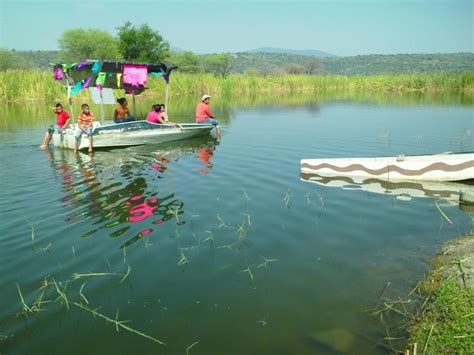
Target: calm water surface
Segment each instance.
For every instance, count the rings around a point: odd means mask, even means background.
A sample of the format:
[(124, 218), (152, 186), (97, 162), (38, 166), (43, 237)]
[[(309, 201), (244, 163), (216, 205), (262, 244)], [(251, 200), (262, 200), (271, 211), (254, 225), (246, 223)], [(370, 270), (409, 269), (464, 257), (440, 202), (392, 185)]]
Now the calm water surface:
[[(52, 148), (45, 151), (37, 149), (49, 120), (46, 109), (33, 110), (12, 105), (1, 120), (0, 145), (1, 180), (0, 217), (0, 352), (8, 354), (184, 354), (190, 345), (189, 354), (324, 354), (328, 353), (377, 354), (387, 352), (377, 344), (385, 332), (367, 310), (373, 307), (386, 283), (392, 282), (386, 297), (404, 297), (430, 267), (425, 262), (444, 241), (471, 230), (473, 216), (453, 204), (441, 205), (453, 224), (444, 220), (431, 198), (400, 200), (393, 196), (319, 186), (300, 180), (299, 159), (308, 158), (414, 154), (474, 150), (472, 106), (448, 102), (381, 102), (308, 98), (283, 101), (277, 98), (273, 102), (213, 104), (223, 123), (223, 139), (218, 145), (212, 136), (176, 143), (97, 152), (92, 156)], [(51, 300), (40, 313), (23, 316), (17, 284), (30, 307), (41, 294), (43, 280), (55, 280), (71, 302), (81, 302), (107, 316), (130, 321), (127, 325), (166, 343), (165, 347), (123, 329), (117, 334), (115, 326), (72, 305), (69, 310), (58, 299), (54, 286), (45, 287), (44, 300)], [(192, 115), (193, 103), (182, 105), (171, 118), (184, 123)], [(91, 273), (106, 273), (100, 276), (80, 276)], [(148, 103), (139, 107), (145, 112)]]

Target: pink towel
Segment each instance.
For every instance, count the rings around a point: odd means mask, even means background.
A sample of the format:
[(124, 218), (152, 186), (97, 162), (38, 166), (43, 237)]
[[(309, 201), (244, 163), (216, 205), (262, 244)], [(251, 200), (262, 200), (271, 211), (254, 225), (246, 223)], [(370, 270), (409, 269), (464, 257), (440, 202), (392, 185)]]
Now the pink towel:
[(123, 84), (127, 84), (135, 87), (144, 86), (147, 82), (147, 71), (148, 67), (141, 65), (131, 65), (125, 64), (123, 71)]

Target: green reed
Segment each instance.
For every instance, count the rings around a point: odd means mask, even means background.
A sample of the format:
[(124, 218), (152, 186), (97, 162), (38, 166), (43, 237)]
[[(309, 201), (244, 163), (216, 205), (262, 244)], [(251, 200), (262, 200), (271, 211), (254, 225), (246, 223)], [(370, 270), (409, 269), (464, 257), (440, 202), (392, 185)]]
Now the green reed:
[[(289, 75), (273, 76), (233, 74), (225, 77), (218, 77), (207, 73), (191, 74), (177, 72), (173, 76), (171, 86), (173, 95), (186, 96), (198, 96), (203, 93), (220, 96), (234, 93), (247, 95), (268, 93), (275, 94), (302, 93), (322, 93), (330, 91), (339, 92), (369, 92), (373, 93), (384, 92), (443, 92), (474, 93), (474, 73), (470, 72), (462, 73), (448, 73), (440, 72), (436, 73), (390, 74), (369, 76), (365, 75), (348, 76), (338, 75)], [(64, 101), (67, 95), (64, 86), (60, 83), (53, 80), (52, 73), (48, 71), (7, 70), (0, 73), (0, 98), (4, 102), (53, 101)], [(150, 78), (148, 84), (152, 92), (164, 93), (165, 82), (160, 78)], [(85, 100), (90, 101), (88, 89), (76, 96), (81, 101)], [(118, 90), (116, 95), (123, 95), (122, 91)]]
[(186, 355), (189, 355), (189, 351), (200, 342), (198, 341), (195, 342), (187, 347), (186, 350)]

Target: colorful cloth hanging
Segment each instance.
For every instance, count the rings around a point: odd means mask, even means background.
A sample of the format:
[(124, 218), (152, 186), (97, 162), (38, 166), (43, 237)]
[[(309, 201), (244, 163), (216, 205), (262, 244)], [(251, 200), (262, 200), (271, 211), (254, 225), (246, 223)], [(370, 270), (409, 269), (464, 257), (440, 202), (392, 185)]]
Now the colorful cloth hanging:
[(70, 64), (62, 64), (62, 69), (64, 73), (65, 71), (70, 69), (76, 66), (77, 64), (78, 63), (74, 63)]
[(72, 88), (70, 92), (71, 96), (77, 95), (80, 91), (81, 91), (83, 82), (82, 81), (78, 81), (80, 82), (77, 82), (73, 88)]
[(117, 88), (121, 87), (122, 86), (121, 81), (122, 75), (121, 73), (117, 73), (117, 85), (116, 83)]
[(89, 64), (88, 60), (86, 60), (81, 63), (75, 66), (74, 69), (80, 69), (84, 67), (88, 64)]
[(95, 82), (96, 87), (100, 89), (104, 86), (106, 78), (106, 73), (104, 72), (100, 72)]
[(143, 86), (147, 83), (148, 71), (148, 66), (144, 65), (132, 65), (124, 64), (123, 75), (123, 84), (132, 85), (130, 86), (137, 87)]
[(101, 68), (101, 66), (100, 61), (96, 60), (93, 65), (92, 70), (91, 68), (92, 73), (96, 74), (100, 72)]
[(84, 89), (88, 87), (92, 79), (92, 77), (88, 77), (87, 80), (86, 78), (84, 82), (83, 80), (83, 83), (81, 87), (81, 89)]
[(64, 78), (64, 74), (61, 68), (56, 68), (54, 71), (53, 76), (54, 74), (54, 79), (57, 80), (62, 80)]

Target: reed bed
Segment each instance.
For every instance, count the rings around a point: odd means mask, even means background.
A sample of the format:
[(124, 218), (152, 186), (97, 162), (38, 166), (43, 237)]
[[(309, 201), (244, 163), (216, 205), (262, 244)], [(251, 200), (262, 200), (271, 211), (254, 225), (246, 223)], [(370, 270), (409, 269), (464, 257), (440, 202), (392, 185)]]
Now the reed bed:
[[(224, 77), (220, 77), (205, 73), (193, 74), (179, 73), (173, 74), (172, 87), (173, 95), (186, 96), (207, 93), (213, 95), (250, 94), (321, 93), (329, 91), (340, 92), (418, 92), (446, 92), (469, 93), (474, 92), (474, 73), (429, 73), (365, 76), (322, 75), (318, 76), (300, 75), (267, 76), (255, 75), (242, 75), (234, 74)], [(42, 71), (7, 70), (0, 73), (0, 95), (2, 102), (46, 101), (65, 100), (66, 96), (66, 91), (60, 83), (54, 81), (50, 72)], [(150, 78), (148, 85), (152, 92), (164, 92), (164, 81), (160, 78)], [(77, 96), (84, 99), (89, 99), (89, 94), (86, 90)]]
[[(474, 73), (463, 73), (459, 74), (445, 73), (415, 74), (363, 76), (342, 76), (338, 75), (324, 76), (295, 75), (273, 76), (243, 75), (230, 75), (226, 77), (219, 77), (209, 74), (190, 74), (178, 73), (173, 79), (173, 93), (183, 95), (189, 95), (197, 93), (208, 93), (216, 95), (223, 95), (235, 93), (247, 94), (258, 93), (276, 93), (342, 91), (367, 91), (371, 92), (386, 91), (402, 92), (407, 91), (424, 91), (429, 92), (446, 91), (461, 92), (474, 90)], [(149, 86), (153, 88), (157, 81), (151, 81)]]

